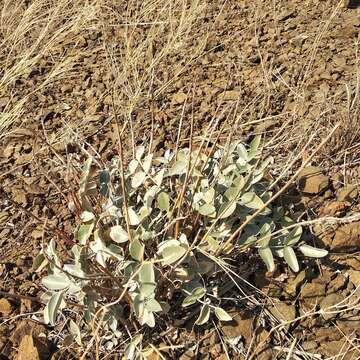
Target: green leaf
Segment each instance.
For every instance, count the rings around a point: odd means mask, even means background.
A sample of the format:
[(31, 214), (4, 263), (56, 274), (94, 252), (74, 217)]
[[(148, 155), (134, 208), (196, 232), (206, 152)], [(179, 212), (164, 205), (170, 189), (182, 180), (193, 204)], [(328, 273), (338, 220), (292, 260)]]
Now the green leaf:
[(118, 243), (123, 243), (128, 241), (129, 237), (127, 231), (124, 230), (121, 225), (117, 225), (110, 228), (110, 232), (109, 235), (112, 240)]
[(162, 264), (165, 265), (169, 265), (173, 263), (178, 261), (179, 259), (183, 257), (187, 250), (183, 247), (178, 245), (169, 245), (171, 246), (167, 246), (161, 251), (162, 259)]
[(94, 227), (94, 223), (90, 223), (90, 224), (81, 224), (77, 232), (76, 237), (77, 241), (82, 245), (86, 245), (86, 244), (92, 233)]
[(138, 161), (136, 159), (132, 159), (130, 162), (128, 168), (129, 166), (129, 172), (131, 175), (135, 173), (139, 165)]
[(302, 227), (300, 226), (296, 226), (290, 231), (288, 235), (286, 235), (284, 240), (284, 244), (288, 246), (291, 246), (295, 244), (300, 240), (302, 233)]
[(202, 325), (206, 323), (209, 319), (210, 315), (210, 309), (209, 305), (205, 304), (204, 304), (201, 309), (200, 314), (199, 316), (195, 322), (196, 325)]
[(42, 251), (34, 258), (32, 267), (35, 272), (40, 272), (48, 263), (48, 261), (43, 252)]
[(155, 283), (155, 275), (154, 271), (153, 264), (149, 263), (146, 263), (142, 265), (139, 273), (139, 282), (142, 283)]
[(183, 160), (179, 160), (175, 162), (175, 163), (170, 170), (170, 174), (171, 176), (176, 175), (181, 175), (185, 173), (187, 168), (187, 162)]
[(164, 177), (165, 171), (165, 169), (161, 169), (156, 175), (154, 178), (154, 180), (157, 186), (160, 187), (162, 183)]
[(262, 208), (264, 204), (262, 200), (253, 192), (247, 192), (242, 195), (240, 201), (241, 204), (249, 208), (258, 210), (258, 209)]
[(267, 268), (267, 269), (269, 272), (273, 272), (275, 269), (275, 265), (273, 255), (271, 249), (268, 247), (264, 247), (266, 248), (259, 248), (258, 251)]
[(133, 303), (135, 314), (138, 319), (139, 319), (143, 316), (145, 305), (144, 298), (141, 294), (137, 294), (134, 298)]
[(257, 154), (258, 156), (259, 151), (258, 151), (261, 139), (261, 135), (256, 135), (250, 144), (249, 158), (250, 160), (254, 158)]
[(144, 246), (139, 240), (135, 239), (130, 243), (129, 250), (130, 254), (134, 260), (141, 261), (142, 261), (143, 256), (144, 252)]
[(82, 170), (82, 176), (80, 182), (80, 187), (79, 192), (81, 195), (85, 193), (87, 189), (89, 180), (89, 176), (91, 168), (92, 163), (92, 159), (90, 156), (86, 161)]
[(79, 327), (71, 318), (69, 322), (69, 327), (71, 335), (72, 335), (75, 340), (77, 344), (81, 346), (82, 345), (81, 336), (81, 332)]
[(170, 200), (169, 195), (165, 192), (161, 192), (158, 194), (157, 201), (157, 205), (160, 210), (165, 211), (168, 213), (170, 209)]
[(264, 223), (261, 228), (259, 233), (260, 237), (258, 242), (261, 247), (264, 248), (268, 245), (271, 239), (271, 233), (272, 231), (275, 227), (274, 223)]
[(294, 272), (298, 272), (299, 270), (299, 265), (297, 260), (296, 255), (294, 251), (291, 247), (287, 246), (283, 248), (284, 254), (284, 258), (286, 262), (289, 266)]
[(208, 204), (212, 204), (214, 202), (215, 196), (215, 189), (213, 188), (208, 188), (204, 193), (202, 199)]
[(152, 157), (153, 159), (153, 154), (149, 154), (147, 155), (146, 155), (142, 163), (143, 168), (145, 172), (145, 173), (149, 173), (151, 167)]
[(146, 173), (142, 171), (138, 171), (140, 172), (135, 173), (132, 178), (131, 180), (131, 184), (132, 188), (136, 189), (137, 188), (142, 185), (146, 178)]
[(221, 321), (231, 321), (233, 320), (231, 316), (223, 309), (219, 307), (216, 307), (215, 310), (215, 314), (217, 318)]
[(236, 203), (234, 200), (229, 206), (229, 203), (225, 203), (220, 206), (219, 213), (219, 218), (222, 219), (226, 218), (232, 215), (236, 208)]
[(135, 358), (136, 352), (136, 348), (138, 344), (142, 341), (143, 337), (143, 335), (141, 334), (134, 336), (131, 341), (126, 347), (124, 352), (125, 358), (127, 360), (134, 360)]
[(248, 159), (248, 153), (245, 147), (242, 143), (239, 143), (237, 146), (237, 153), (240, 159), (244, 160), (245, 161), (249, 160)]
[(206, 293), (206, 289), (202, 287), (198, 287), (194, 289), (193, 289), (191, 293), (191, 294), (184, 298), (182, 305), (184, 308), (193, 304), (198, 300), (202, 298)]
[(299, 249), (303, 254), (304, 255), (309, 257), (320, 258), (324, 257), (328, 255), (328, 251), (324, 249), (322, 249), (316, 248), (306, 244), (304, 244), (300, 246)]
[(47, 289), (52, 290), (62, 290), (68, 288), (71, 284), (71, 282), (67, 276), (63, 273), (61, 274), (54, 274), (46, 276), (42, 279), (42, 283)]
[(154, 296), (156, 287), (156, 285), (157, 284), (148, 282), (146, 283), (144, 282), (140, 284), (139, 291), (141, 295), (145, 298), (149, 297), (150, 296)]
[(140, 220), (138, 216), (134, 210), (132, 209), (134, 208), (128, 208), (129, 222), (131, 226), (135, 226), (139, 224), (140, 222)]
[(210, 204), (205, 204), (201, 206), (200, 206), (198, 210), (198, 211), (201, 215), (211, 217), (215, 217), (216, 215), (216, 210), (214, 206)]
[(81, 215), (80, 216), (81, 220), (86, 223), (86, 222), (90, 222), (90, 221), (94, 220), (95, 216), (92, 212), (87, 211), (83, 211)]
[(143, 146), (138, 146), (136, 149), (135, 154), (135, 158), (139, 161), (140, 161), (145, 151), (145, 147)]
[(63, 299), (63, 293), (61, 292), (56, 292), (51, 295), (51, 296), (44, 310), (44, 320), (46, 324), (50, 323), (51, 325), (55, 325), (56, 317), (60, 306)]
[(158, 312), (162, 311), (162, 308), (158, 301), (152, 298), (147, 300), (146, 299), (145, 306), (148, 311), (154, 312)]
[(153, 328), (155, 325), (155, 318), (153, 313), (149, 311), (148, 311), (145, 307), (144, 312), (142, 319), (142, 324), (146, 323), (149, 327)]

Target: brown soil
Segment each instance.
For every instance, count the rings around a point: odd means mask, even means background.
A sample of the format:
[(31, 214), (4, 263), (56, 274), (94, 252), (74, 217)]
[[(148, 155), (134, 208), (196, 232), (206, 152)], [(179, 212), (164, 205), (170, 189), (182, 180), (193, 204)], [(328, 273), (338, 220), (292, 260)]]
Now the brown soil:
[[(16, 358), (18, 349), (36, 348), (40, 333), (50, 334), (51, 330), (33, 322), (19, 338), (14, 331), (19, 323), (41, 308), (37, 298), (40, 294), (39, 275), (32, 270), (32, 263), (42, 243), (52, 237), (65, 246), (71, 242), (75, 219), (68, 207), (73, 192), (77, 190), (77, 179), (73, 175), (89, 153), (99, 154), (105, 162), (118, 153), (114, 125), (115, 113), (126, 130), (127, 149), (131, 149), (132, 143), (150, 143), (151, 128), (155, 134), (152, 144), (155, 150), (174, 146), (180, 123), (182, 144), (187, 146), (190, 122), (193, 116), (196, 136), (201, 137), (212, 119), (219, 121), (217, 129), (226, 133), (232, 129), (246, 140), (255, 134), (263, 133), (266, 143), (265, 151), (277, 158), (271, 175), (276, 177), (316, 131), (312, 145), (289, 171), (289, 176), (336, 124), (341, 126), (312, 162), (323, 174), (304, 180), (310, 183), (295, 187), (281, 201), (295, 203), (295, 213), (302, 220), (312, 220), (321, 216), (354, 217), (348, 224), (319, 224), (309, 227), (306, 239), (330, 248), (330, 256), (324, 261), (302, 261), (302, 271), (293, 275), (285, 266), (268, 278), (259, 259), (243, 278), (262, 292), (242, 284), (251, 301), (241, 301), (241, 296), (232, 288), (227, 295), (235, 299), (233, 309), (235, 320), (233, 324), (194, 332), (186, 321), (177, 326), (182, 330), (167, 339), (173, 344), (186, 346), (179, 352), (164, 353), (165, 358), (198, 359), (229, 358), (240, 359), (285, 359), (295, 337), (294, 359), (359, 359), (360, 317), (359, 294), (360, 276), (359, 193), (360, 170), (359, 157), (360, 142), (359, 51), (360, 9), (356, 0), (340, 6), (338, 0), (232, 1), (189, 2), (183, 10), (177, 0), (171, 18), (175, 29), (169, 37), (169, 13), (156, 3), (153, 11), (144, 11), (142, 2), (100, 1), (88, 7), (82, 0), (77, 5), (65, 0), (60, 8), (43, 6), (36, 10), (40, 19), (13, 44), (11, 36), (26, 18), (20, 16), (38, 1), (25, 1), (19, 6), (4, 4), (0, 34), (0, 189), (0, 359)], [(74, 18), (78, 7), (87, 10), (82, 23)], [(56, 12), (43, 38), (38, 42), (52, 12)], [(67, 34), (54, 33), (63, 27)], [(310, 314), (295, 322), (291, 321), (305, 314)], [(331, 308), (330, 313), (318, 311)]]

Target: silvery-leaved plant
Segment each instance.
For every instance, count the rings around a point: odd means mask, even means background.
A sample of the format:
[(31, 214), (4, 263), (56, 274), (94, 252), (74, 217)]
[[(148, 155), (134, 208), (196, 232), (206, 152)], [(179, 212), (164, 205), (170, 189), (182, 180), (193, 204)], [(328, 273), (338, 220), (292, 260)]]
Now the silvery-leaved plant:
[[(137, 148), (133, 159), (125, 167), (116, 159), (107, 168), (99, 169), (90, 157), (85, 163), (78, 192), (79, 224), (74, 235), (75, 243), (65, 259), (60, 257), (53, 241), (36, 258), (36, 265), (41, 269), (47, 266), (49, 274), (41, 280), (46, 290), (44, 297), (47, 303), (44, 313), (45, 322), (55, 325), (57, 312), (68, 307), (68, 301), (77, 303), (81, 312), (78, 323), (71, 320), (68, 325), (71, 336), (80, 345), (82, 341), (82, 329), (101, 321), (104, 333), (109, 334), (103, 344), (105, 348), (115, 346), (124, 334), (123, 325), (135, 317), (140, 325), (155, 326), (157, 319), (180, 315), (177, 306), (180, 295), (183, 311), (190, 307), (199, 309), (196, 325), (203, 325), (213, 315), (221, 321), (230, 321), (231, 317), (221, 306), (221, 299), (214, 296), (213, 283), (206, 285), (206, 279), (214, 273), (216, 266), (211, 260), (225, 254), (228, 258), (234, 249), (256, 248), (270, 272), (275, 270), (274, 255), (283, 259), (294, 272), (300, 270), (296, 254), (298, 250), (306, 256), (315, 257), (325, 256), (328, 252), (301, 243), (302, 228), (294, 223), (281, 208), (265, 204), (273, 195), (264, 176), (265, 169), (274, 161), (271, 157), (262, 160), (260, 148), (260, 137), (256, 136), (248, 146), (238, 140), (218, 148), (208, 154), (200, 150), (181, 149), (175, 152), (168, 150), (158, 158), (141, 146)], [(127, 358), (141, 358), (146, 350), (141, 347), (142, 337), (136, 336), (128, 344), (124, 351)], [(235, 241), (231, 241), (231, 236), (244, 222), (248, 222)]]

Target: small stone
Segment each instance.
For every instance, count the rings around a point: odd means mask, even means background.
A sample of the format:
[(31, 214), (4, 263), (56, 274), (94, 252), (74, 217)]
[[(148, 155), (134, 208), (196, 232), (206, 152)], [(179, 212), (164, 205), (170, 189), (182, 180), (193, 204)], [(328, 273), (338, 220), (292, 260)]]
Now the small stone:
[(325, 295), (325, 290), (326, 286), (324, 284), (312, 283), (308, 283), (303, 286), (303, 287), (301, 291), (301, 299), (305, 301), (302, 303), (302, 307), (304, 310), (309, 308), (313, 308), (314, 306), (318, 304)]
[(242, 337), (246, 344), (250, 344), (252, 338), (253, 332), (253, 317), (247, 317), (248, 314), (242, 313), (237, 313), (235, 316), (233, 312), (229, 314), (233, 317), (233, 321), (227, 323), (221, 326), (221, 329), (225, 337), (232, 343), (237, 343)]
[(7, 299), (3, 298), (1, 299), (0, 300), (0, 313), (5, 317), (9, 316), (12, 312), (13, 311), (13, 307), (12, 305)]
[(241, 94), (240, 91), (234, 90), (224, 91), (224, 101), (235, 101), (239, 98)]
[(293, 296), (295, 296), (299, 287), (303, 284), (306, 279), (306, 273), (304, 269), (303, 271), (299, 272), (294, 279), (289, 280), (289, 281), (286, 287), (286, 292)]
[(304, 351), (308, 351), (316, 349), (318, 347), (318, 343), (317, 345), (316, 341), (312, 340), (313, 341), (304, 341), (301, 345)]
[(335, 305), (339, 304), (340, 302), (344, 300), (344, 298), (341, 294), (337, 293), (333, 293), (329, 295), (328, 295), (322, 299), (320, 303), (320, 307), (324, 312), (322, 315), (325, 320), (329, 320), (335, 318), (337, 315), (337, 313), (333, 311), (335, 311)]
[(195, 353), (191, 350), (187, 350), (186, 352), (182, 354), (179, 358), (179, 360), (192, 360), (196, 359), (196, 357)]
[(349, 278), (350, 282), (354, 284), (356, 288), (357, 287), (360, 286), (360, 271), (356, 270), (348, 270)]
[(171, 99), (172, 103), (176, 105), (181, 104), (182, 104), (186, 101), (187, 97), (186, 93), (180, 92), (175, 94), (174, 94)]
[(359, 336), (360, 334), (360, 316), (358, 315), (348, 314), (350, 315), (347, 319), (342, 318), (337, 320), (336, 323), (339, 327), (341, 331), (348, 335), (350, 335), (354, 333), (354, 332), (358, 333)]
[(337, 192), (337, 197), (339, 201), (350, 201), (350, 202), (357, 198), (358, 194), (358, 189), (356, 185), (348, 185), (341, 189)]
[(24, 314), (31, 311), (32, 309), (32, 302), (28, 299), (21, 299), (20, 306), (20, 313), (23, 314)]
[(312, 167), (307, 167), (302, 170), (299, 175), (298, 180), (299, 188), (302, 192), (312, 194), (318, 194), (322, 192), (328, 188), (329, 184), (329, 177), (324, 175), (319, 167), (314, 167), (310, 166)]
[(289, 323), (295, 319), (296, 315), (296, 311), (295, 306), (291, 304), (287, 304), (283, 302), (281, 302), (276, 304), (268, 310), (272, 313), (272, 314), (280, 323), (285, 322), (289, 322), (286, 326), (287, 329), (291, 324), (292, 323)]
[(340, 251), (349, 251), (354, 250), (360, 247), (360, 222), (355, 222), (343, 225), (339, 227), (336, 231), (335, 236), (331, 244), (331, 250)]
[(25, 335), (22, 339), (19, 347), (17, 357), (16, 355), (15, 360), (44, 360), (48, 358), (50, 354), (49, 349), (45, 342), (43, 342), (36, 338), (31, 335)]

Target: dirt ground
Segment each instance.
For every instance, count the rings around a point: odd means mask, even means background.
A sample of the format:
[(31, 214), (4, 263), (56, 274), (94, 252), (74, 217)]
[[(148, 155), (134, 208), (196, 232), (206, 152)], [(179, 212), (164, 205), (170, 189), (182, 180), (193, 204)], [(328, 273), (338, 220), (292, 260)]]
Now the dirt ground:
[[(238, 137), (248, 141), (254, 134), (262, 134), (265, 142), (264, 152), (276, 158), (271, 174), (275, 178), (300, 153), (300, 159), (289, 166), (287, 179), (330, 132), (335, 125), (339, 125), (334, 134), (312, 159), (311, 165), (320, 169), (321, 175), (315, 173), (301, 185), (295, 183), (281, 201), (294, 204), (293, 212), (299, 220), (314, 220), (326, 216), (343, 218), (330, 224), (319, 223), (308, 226), (305, 236), (308, 240), (327, 247), (331, 254), (323, 261), (304, 260), (297, 275), (281, 265), (273, 277), (265, 277), (266, 270), (257, 258), (250, 262), (241, 285), (248, 298), (232, 289), (228, 292), (235, 321), (229, 325), (212, 325), (200, 331), (193, 328), (189, 321), (171, 325), (171, 332), (162, 338), (158, 333), (153, 342), (181, 345), (180, 349), (162, 352), (165, 359), (286, 359), (290, 352), (292, 359), (360, 359), (360, 216), (359, 188), (360, 184), (360, 9), (356, 1), (343, 2), (335, 0), (229, 1), (69, 1), (51, 2), (37, 1), (0, 2), (0, 314), (0, 359), (30, 359), (26, 349), (19, 347), (24, 334), (49, 334), (51, 342), (45, 344), (40, 359), (49, 358), (60, 338), (50, 329), (28, 319), (42, 307), (37, 300), (42, 290), (39, 281), (40, 274), (32, 271), (32, 263), (43, 241), (73, 237), (75, 219), (68, 206), (72, 193), (77, 190), (77, 181), (72, 175), (89, 153), (108, 161), (117, 154), (114, 120), (116, 113), (126, 133), (127, 148), (140, 143), (151, 144), (155, 150), (174, 147), (180, 125), (182, 144), (187, 146), (190, 122), (193, 117), (197, 139), (201, 139), (208, 124), (215, 118), (223, 134), (233, 130)], [(43, 230), (46, 226), (56, 230), (51, 233)], [(311, 145), (302, 150), (311, 136)]]

